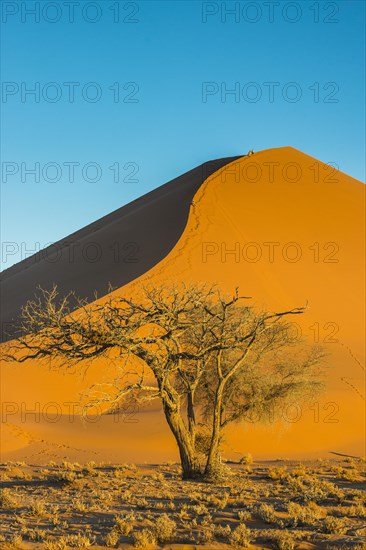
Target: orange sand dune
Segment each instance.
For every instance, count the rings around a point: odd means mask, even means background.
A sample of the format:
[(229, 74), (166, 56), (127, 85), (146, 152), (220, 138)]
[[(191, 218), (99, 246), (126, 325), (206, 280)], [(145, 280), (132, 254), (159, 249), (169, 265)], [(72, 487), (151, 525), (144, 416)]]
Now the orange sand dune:
[[(226, 449), (228, 456), (246, 452), (262, 457), (290, 457), (329, 456), (330, 452), (364, 455), (365, 380), (363, 336), (365, 332), (365, 317), (364, 313), (365, 241), (364, 187), (362, 183), (290, 147), (266, 150), (234, 161), (213, 174), (199, 188), (192, 203), (187, 224), (180, 238), (168, 255), (144, 274), (114, 293), (126, 295), (136, 293), (142, 284), (169, 284), (174, 281), (206, 281), (218, 284), (229, 293), (237, 287), (259, 305), (275, 310), (308, 304), (310, 308), (293, 329), (300, 330), (309, 343), (323, 343), (328, 352), (327, 389), (315, 405), (293, 406), (283, 411), (284, 423), (260, 425), (254, 418), (232, 428), (227, 438)], [(135, 411), (137, 423), (122, 422), (114, 425), (112, 416), (101, 416), (96, 423), (76, 424), (67, 417), (71, 402), (77, 402), (79, 391), (101, 376), (108, 380), (109, 364), (98, 360), (88, 371), (84, 379), (74, 373), (47, 370), (46, 366), (29, 361), (22, 365), (2, 365), (3, 420), (14, 427), (2, 442), (3, 459), (35, 454), (41, 460), (52, 451), (54, 457), (76, 456), (81, 459), (93, 450), (102, 461), (112, 457), (139, 462), (165, 460), (177, 456), (172, 438), (159, 410)], [(50, 424), (47, 414), (63, 413), (63, 418)], [(37, 407), (34, 415), (25, 410)], [(21, 431), (17, 438), (15, 425)]]

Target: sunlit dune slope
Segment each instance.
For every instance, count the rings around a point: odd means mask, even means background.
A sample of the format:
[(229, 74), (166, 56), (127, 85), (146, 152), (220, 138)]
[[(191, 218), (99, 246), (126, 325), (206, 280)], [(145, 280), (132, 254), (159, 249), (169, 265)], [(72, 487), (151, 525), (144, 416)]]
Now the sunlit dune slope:
[[(226, 452), (234, 458), (237, 452), (249, 452), (258, 456), (329, 456), (330, 452), (364, 455), (364, 444), (365, 378), (363, 348), (364, 322), (364, 262), (365, 240), (364, 187), (362, 183), (290, 147), (260, 151), (249, 157), (243, 157), (218, 170), (199, 187), (191, 205), (187, 224), (174, 248), (158, 263), (134, 281), (116, 290), (116, 294), (132, 295), (138, 293), (142, 284), (159, 285), (182, 281), (202, 281), (216, 283), (229, 293), (237, 287), (257, 304), (271, 310), (280, 310), (308, 304), (307, 314), (297, 319), (295, 329), (300, 331), (308, 343), (322, 343), (329, 353), (326, 392), (314, 403), (300, 406), (295, 403), (283, 412), (283, 421), (280, 425), (269, 422), (263, 427), (256, 419), (250, 418), (231, 429), (226, 442)], [(108, 363), (99, 361), (90, 368), (85, 378), (50, 370), (29, 361), (21, 366), (8, 364), (2, 367), (3, 399), (14, 404), (14, 413), (8, 414), (7, 421), (20, 426), (21, 401), (31, 408), (38, 401), (42, 413), (47, 402), (56, 401), (66, 415), (65, 402), (77, 399), (78, 392), (101, 374), (108, 376)], [(138, 461), (149, 461), (149, 448), (135, 445), (130, 428), (120, 423), (114, 432), (110, 430), (110, 417), (104, 417), (78, 431), (78, 448), (89, 447), (95, 434), (95, 451), (104, 459), (112, 454)], [(136, 413), (138, 434), (151, 434), (151, 423), (148, 418), (154, 417), (154, 461), (159, 455), (162, 460), (174, 456), (174, 444), (159, 410)], [(55, 422), (46, 443), (58, 435), (62, 444), (68, 444), (68, 434), (75, 439), (75, 427), (68, 429), (64, 422)], [(41, 413), (41, 422), (35, 425), (35, 419), (26, 414), (21, 427), (42, 439), (42, 430), (51, 429)], [(16, 451), (13, 440), (11, 457), (28, 449), (32, 454), (32, 444), (24, 436)], [(96, 437), (104, 424), (112, 437), (106, 438)]]

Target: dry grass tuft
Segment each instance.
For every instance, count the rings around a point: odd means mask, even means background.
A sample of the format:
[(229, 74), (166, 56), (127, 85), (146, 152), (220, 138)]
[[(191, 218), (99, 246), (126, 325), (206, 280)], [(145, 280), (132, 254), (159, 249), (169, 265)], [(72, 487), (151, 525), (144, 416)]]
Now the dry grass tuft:
[(322, 523), (322, 528), (323, 532), (331, 534), (342, 534), (346, 533), (347, 529), (347, 524), (346, 519), (333, 516), (327, 516)]
[(297, 503), (290, 502), (287, 507), (288, 512), (291, 525), (295, 527), (299, 525), (302, 526), (311, 526), (316, 525), (316, 523), (326, 515), (326, 511), (324, 510), (314, 502), (310, 502), (306, 505), (303, 506)]
[(7, 488), (5, 488), (0, 490), (0, 507), (3, 508), (15, 508), (18, 504), (18, 500), (11, 490)]
[(288, 531), (281, 531), (283, 532), (278, 532), (273, 538), (275, 545), (275, 547), (279, 550), (294, 550), (296, 547), (296, 543), (293, 534)]
[(276, 516), (274, 507), (270, 504), (265, 503), (261, 503), (256, 507), (255, 511), (255, 515), (266, 523), (274, 523), (276, 520)]
[(249, 547), (252, 540), (252, 533), (250, 529), (243, 524), (240, 524), (232, 533), (230, 537), (230, 543), (233, 548), (238, 550)]
[(142, 530), (137, 532), (133, 534), (134, 546), (137, 548), (141, 549), (145, 549), (153, 547), (156, 545), (156, 539), (154, 533), (151, 529), (144, 529)]
[(170, 542), (173, 538), (176, 531), (176, 525), (175, 521), (170, 518), (167, 514), (162, 514), (156, 521), (154, 529), (155, 536), (158, 542), (163, 543)]
[(35, 500), (37, 499), (34, 499), (30, 506), (29, 514), (32, 516), (39, 518), (44, 518), (48, 516), (48, 512), (47, 507), (45, 500), (41, 499)]
[(252, 455), (249, 453), (245, 455), (240, 459), (239, 463), (243, 465), (250, 465), (254, 463), (254, 461)]

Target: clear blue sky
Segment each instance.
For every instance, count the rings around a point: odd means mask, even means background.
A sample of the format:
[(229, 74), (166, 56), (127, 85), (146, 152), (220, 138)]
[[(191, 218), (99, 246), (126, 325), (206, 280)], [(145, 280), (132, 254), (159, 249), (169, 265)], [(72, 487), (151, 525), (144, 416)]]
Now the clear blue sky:
[[(291, 145), (326, 162), (336, 162), (341, 170), (359, 179), (364, 179), (365, 123), (364, 100), (365, 3), (361, 0), (330, 2), (253, 2), (147, 1), (138, 2), (108, 1), (91, 2), (80, 0), (72, 6), (60, 0), (56, 2), (2, 1), (2, 182), (2, 240), (31, 248), (38, 242), (43, 246), (62, 237), (205, 161), (213, 158), (244, 154), (250, 149), (258, 150), (285, 145)], [(33, 167), (38, 162), (41, 170), (39, 183), (25, 170)], [(241, 96), (228, 95), (221, 98), (221, 91), (233, 89), (236, 82)], [(21, 259), (20, 253), (14, 253), (2, 267), (7, 267)], [(210, 94), (202, 98), (203, 82), (210, 82)], [(295, 102), (283, 99), (287, 89), (290, 99), (301, 92), (301, 98)], [(83, 176), (82, 169), (88, 162), (99, 165), (99, 175), (91, 164)], [(76, 162), (74, 181), (70, 181), (70, 162)], [(269, 82), (275, 83), (273, 102), (269, 100)], [(24, 92), (38, 86), (39, 98)], [(108, 168), (120, 166), (119, 182), (114, 181), (115, 170)], [(235, 15), (227, 12), (236, 6), (240, 9)], [(116, 102), (117, 86), (119, 82), (120, 101)], [(102, 94), (98, 101), (92, 101), (96, 93)], [(40, 10), (35, 16), (28, 12), (33, 9)], [(74, 102), (69, 100), (74, 85)]]

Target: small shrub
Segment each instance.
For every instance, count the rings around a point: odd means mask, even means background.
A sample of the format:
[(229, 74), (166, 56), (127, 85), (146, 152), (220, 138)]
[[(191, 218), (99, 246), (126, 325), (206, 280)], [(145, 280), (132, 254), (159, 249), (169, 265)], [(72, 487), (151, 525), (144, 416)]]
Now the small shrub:
[(273, 506), (269, 504), (265, 503), (261, 503), (256, 509), (255, 512), (256, 516), (263, 520), (266, 523), (274, 523), (276, 520), (275, 510)]
[(61, 468), (65, 470), (75, 471), (75, 467), (74, 464), (66, 461), (63, 461), (60, 467)]
[(274, 540), (276, 547), (279, 550), (294, 550), (296, 546), (295, 540), (293, 535), (290, 532), (286, 531), (282, 531), (284, 532), (280, 532), (275, 536)]
[(322, 523), (322, 528), (323, 532), (331, 534), (344, 534), (347, 530), (347, 526), (345, 520), (342, 518), (338, 518), (334, 516), (327, 516)]
[(40, 499), (41, 500), (34, 500), (31, 505), (30, 508), (30, 515), (41, 518), (47, 516), (48, 514), (46, 503), (44, 500)]
[(14, 514), (13, 519), (16, 524), (21, 526), (21, 533), (22, 533), (27, 529), (26, 525), (26, 521), (25, 518), (20, 515)]
[(47, 534), (47, 532), (43, 530), (37, 528), (33, 529), (25, 527), (23, 527), (21, 531), (22, 535), (26, 538), (31, 541), (40, 542), (44, 540)]
[(193, 510), (198, 516), (205, 515), (209, 514), (209, 511), (207, 507), (203, 504), (199, 504), (192, 507)]
[(217, 463), (215, 466), (205, 478), (208, 483), (219, 484), (224, 483), (228, 481), (232, 478), (233, 474), (232, 470), (226, 464), (222, 463)]
[(73, 483), (77, 478), (77, 474), (73, 471), (65, 471), (61, 470), (57, 472), (56, 472), (53, 477), (56, 481), (58, 481), (62, 483)]
[(351, 517), (354, 517), (362, 519), (366, 519), (366, 507), (360, 504), (356, 504), (358, 505), (352, 505), (348, 510), (347, 515)]
[(200, 525), (201, 529), (199, 533), (198, 534), (198, 543), (200, 544), (204, 544), (212, 542), (214, 538), (215, 532), (215, 528), (214, 524), (210, 521), (209, 522), (205, 522)]
[(62, 537), (57, 540), (50, 540), (44, 541), (44, 546), (45, 550), (66, 550), (67, 548), (67, 543), (65, 538), (63, 537)]
[(112, 529), (106, 536), (104, 540), (106, 546), (109, 547), (115, 547), (119, 540), (119, 536), (118, 532), (114, 529)]
[(85, 466), (82, 471), (84, 475), (97, 476), (99, 475), (99, 472), (95, 469), (96, 465), (97, 464), (93, 461), (89, 461)]
[(253, 464), (254, 461), (252, 455), (249, 453), (245, 455), (240, 459), (239, 463), (243, 465), (249, 465)]
[(207, 500), (209, 504), (211, 504), (215, 507), (220, 510), (222, 510), (227, 506), (229, 498), (229, 494), (228, 493), (224, 493), (223, 495), (218, 496), (212, 495), (214, 496), (209, 496)]
[(123, 516), (116, 516), (115, 519), (114, 530), (118, 533), (123, 534), (121, 535), (127, 536), (131, 533), (132, 529), (132, 525), (135, 518), (135, 516), (132, 512)]
[(179, 517), (181, 521), (187, 521), (190, 519), (189, 508), (187, 504), (183, 504), (179, 512)]
[(165, 477), (163, 473), (161, 472), (156, 472), (155, 474), (154, 472), (152, 476), (151, 476), (153, 480), (161, 482), (163, 482), (165, 481)]
[(341, 476), (341, 479), (344, 480), (351, 482), (356, 482), (360, 480), (360, 476), (359, 472), (355, 469), (344, 469), (344, 470)]
[(72, 509), (77, 512), (84, 513), (91, 511), (93, 508), (93, 504), (87, 502), (80, 499), (76, 499), (73, 504)]
[(268, 469), (268, 473), (267, 474), (269, 478), (276, 481), (278, 480), (282, 480), (287, 476), (288, 472), (286, 467), (272, 467)]
[(156, 539), (154, 534), (152, 530), (148, 529), (144, 529), (142, 530), (137, 532), (133, 534), (134, 546), (137, 548), (144, 549), (156, 545)]
[(171, 542), (176, 530), (176, 524), (174, 520), (170, 519), (167, 514), (163, 514), (157, 519), (154, 527), (154, 531), (156, 539), (161, 543)]
[(19, 534), (14, 534), (10, 537), (9, 541), (10, 547), (18, 549), (22, 548), (22, 536)]
[(148, 504), (149, 504), (146, 498), (137, 498), (131, 500), (131, 503), (137, 506), (137, 508), (142, 510), (148, 508)]
[(79, 548), (89, 548), (95, 542), (95, 538), (89, 538), (89, 536), (83, 534), (83, 536), (79, 533), (76, 535), (68, 535), (66, 539), (69, 546)]
[(120, 479), (124, 477), (125, 477), (125, 469), (123, 467), (119, 466), (114, 469), (113, 474), (115, 478)]
[(327, 513), (319, 506), (313, 502), (309, 502), (307, 505), (303, 506), (297, 503), (290, 502), (287, 507), (288, 513), (290, 518), (291, 524), (295, 527), (298, 525), (311, 526), (315, 525), (319, 519), (321, 519)]
[(175, 510), (176, 507), (174, 502), (172, 501), (171, 501), (167, 503), (166, 508), (170, 510)]
[(240, 524), (232, 533), (230, 539), (230, 544), (234, 549), (238, 550), (249, 547), (252, 539), (251, 534), (251, 530), (244, 525), (245, 524)]
[(9, 471), (9, 477), (20, 480), (23, 479), (30, 479), (29, 475), (25, 474), (23, 471), (18, 468), (14, 468)]
[(18, 502), (16, 498), (8, 488), (5, 488), (0, 491), (0, 507), (5, 508), (12, 508), (17, 506)]
[(221, 525), (216, 525), (215, 528), (215, 534), (218, 538), (229, 539), (231, 534), (231, 529), (229, 525), (226, 525), (225, 527)]
[(237, 515), (240, 522), (242, 523), (246, 521), (250, 520), (252, 515), (250, 511), (244, 510), (243, 511), (239, 511)]
[(300, 477), (288, 476), (286, 479), (286, 483), (289, 490), (299, 501), (306, 503), (310, 501), (318, 502), (330, 498), (334, 498), (340, 501), (344, 496), (343, 491), (333, 483), (319, 480), (314, 477), (306, 476), (302, 479)]

